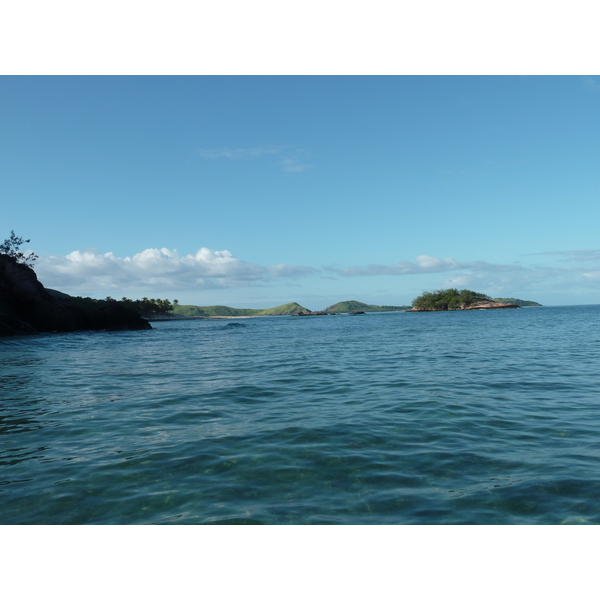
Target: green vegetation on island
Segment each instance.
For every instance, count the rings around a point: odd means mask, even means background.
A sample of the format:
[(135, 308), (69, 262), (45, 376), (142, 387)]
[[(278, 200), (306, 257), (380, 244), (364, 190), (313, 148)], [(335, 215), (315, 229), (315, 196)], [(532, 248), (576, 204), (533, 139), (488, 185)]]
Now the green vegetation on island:
[(459, 310), (466, 310), (478, 308), (513, 308), (525, 306), (541, 306), (541, 304), (531, 301), (527, 301), (514, 298), (492, 298), (486, 294), (475, 292), (471, 290), (464, 289), (460, 291), (454, 288), (431, 292), (425, 292), (421, 295), (413, 300), (413, 311), (436, 311)]
[(203, 307), (192, 305), (180, 305), (175, 307), (172, 314), (179, 316), (190, 317), (211, 317), (218, 316), (222, 317), (233, 316), (254, 316), (261, 310), (249, 309), (238, 309), (220, 305)]
[(332, 313), (348, 313), (357, 311), (370, 312), (380, 312), (403, 311), (410, 308), (410, 306), (399, 306), (377, 305), (366, 304), (355, 300), (348, 301), (339, 302), (330, 306), (325, 309), (325, 312)]
[[(252, 316), (277, 316), (307, 314), (311, 314), (311, 311), (295, 302), (293, 302), (268, 309), (254, 309), (234, 308), (220, 305), (212, 306), (179, 305), (175, 306), (171, 314), (180, 316), (191, 317), (229, 317)], [(356, 301), (347, 301), (334, 304), (325, 309), (324, 312), (329, 313), (342, 313), (358, 311), (371, 312), (378, 312), (401, 311), (409, 309), (410, 306), (401, 306), (371, 305)]]
[(302, 312), (305, 313), (311, 312), (294, 301), (283, 305), (268, 309), (254, 309), (234, 308), (220, 305), (212, 306), (176, 305), (173, 309), (172, 314), (177, 315), (191, 317), (228, 317), (251, 316), (269, 316), (294, 315)]
[(178, 300), (174, 300), (172, 303), (167, 299), (149, 299), (145, 296), (140, 300), (134, 300), (124, 297), (119, 301), (109, 296), (104, 299), (94, 299), (89, 297), (71, 296), (65, 293), (55, 290), (46, 288), (47, 292), (57, 298), (68, 299), (75, 305), (85, 310), (102, 307), (118, 301), (124, 308), (132, 310), (142, 316), (149, 318), (156, 315), (164, 315), (172, 313), (173, 309), (178, 306)]
[(277, 307), (260, 311), (259, 315), (269, 316), (270, 315), (295, 315), (299, 313), (308, 313), (312, 311), (302, 306), (295, 302), (291, 302)]
[(425, 292), (413, 300), (412, 304), (414, 309), (427, 310), (438, 310), (443, 311), (461, 309), (469, 306), (477, 302), (486, 301), (491, 301), (490, 297), (484, 294), (465, 289), (459, 291), (453, 287), (449, 289), (441, 290), (434, 292)]
[(518, 298), (493, 298), (494, 301), (498, 302), (511, 304), (515, 304), (522, 307), (539, 307), (543, 305), (533, 301), (517, 299)]

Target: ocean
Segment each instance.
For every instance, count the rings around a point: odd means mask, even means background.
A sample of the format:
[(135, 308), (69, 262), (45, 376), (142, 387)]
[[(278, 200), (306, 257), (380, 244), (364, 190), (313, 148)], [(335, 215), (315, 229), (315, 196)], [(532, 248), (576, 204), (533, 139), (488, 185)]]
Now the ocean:
[(155, 322), (152, 330), (132, 332), (83, 332), (0, 339), (0, 524), (596, 524), (600, 522), (600, 305), (481, 311), (282, 317)]

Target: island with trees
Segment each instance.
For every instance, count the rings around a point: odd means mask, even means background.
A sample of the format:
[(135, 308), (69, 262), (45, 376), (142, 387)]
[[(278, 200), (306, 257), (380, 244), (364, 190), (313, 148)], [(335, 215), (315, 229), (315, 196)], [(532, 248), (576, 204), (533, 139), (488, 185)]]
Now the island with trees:
[(453, 288), (441, 290), (434, 292), (425, 292), (413, 300), (412, 307), (409, 312), (451, 311), (460, 310), (479, 310), (520, 308), (519, 304), (513, 303), (498, 302), (485, 294), (466, 289), (460, 290)]

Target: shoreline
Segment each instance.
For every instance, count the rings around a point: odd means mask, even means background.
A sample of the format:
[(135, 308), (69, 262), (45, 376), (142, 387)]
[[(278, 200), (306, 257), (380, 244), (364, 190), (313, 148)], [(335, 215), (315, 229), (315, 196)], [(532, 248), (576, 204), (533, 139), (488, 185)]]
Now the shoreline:
[(204, 320), (227, 319), (247, 319), (265, 316), (271, 316), (269, 315), (255, 315), (233, 316), (197, 316), (175, 315), (155, 315), (151, 316), (144, 316), (145, 319), (150, 322), (157, 322), (187, 320)]

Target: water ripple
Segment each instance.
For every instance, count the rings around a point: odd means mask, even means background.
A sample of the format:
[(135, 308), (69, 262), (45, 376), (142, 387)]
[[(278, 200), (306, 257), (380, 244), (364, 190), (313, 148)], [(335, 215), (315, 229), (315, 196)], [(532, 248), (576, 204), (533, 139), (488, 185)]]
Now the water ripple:
[(406, 523), (590, 524), (600, 522), (600, 404), (598, 397), (600, 346), (600, 306), (461, 313), (409, 314), (374, 314), (358, 319), (341, 316), (305, 319), (291, 317), (250, 319), (244, 322), (202, 321), (160, 322), (152, 331), (47, 335), (0, 340), (0, 523), (10, 523), (377, 524)]

